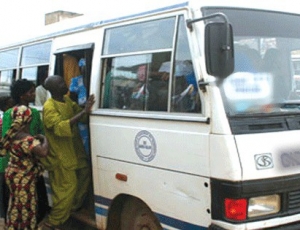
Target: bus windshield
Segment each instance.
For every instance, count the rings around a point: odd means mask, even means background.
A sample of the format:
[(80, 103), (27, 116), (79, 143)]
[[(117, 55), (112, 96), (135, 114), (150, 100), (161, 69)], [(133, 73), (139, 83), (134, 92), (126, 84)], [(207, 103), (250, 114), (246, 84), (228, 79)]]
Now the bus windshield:
[(234, 40), (234, 50), (235, 66), (234, 71), (230, 76), (225, 79), (221, 85), (221, 90), (227, 114), (231, 116), (247, 114), (291, 113), (300, 113), (300, 33), (297, 31), (300, 24), (300, 16), (298, 15), (264, 11), (231, 9), (213, 8), (208, 8), (204, 10), (206, 15), (218, 12), (222, 12), (227, 15), (233, 28)]

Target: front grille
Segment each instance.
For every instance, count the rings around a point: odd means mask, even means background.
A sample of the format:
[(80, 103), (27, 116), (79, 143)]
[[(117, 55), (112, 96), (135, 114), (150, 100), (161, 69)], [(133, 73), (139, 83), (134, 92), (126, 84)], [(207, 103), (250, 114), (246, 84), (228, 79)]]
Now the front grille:
[(288, 208), (287, 210), (289, 214), (291, 214), (300, 213), (300, 190), (295, 190), (297, 191), (288, 192)]

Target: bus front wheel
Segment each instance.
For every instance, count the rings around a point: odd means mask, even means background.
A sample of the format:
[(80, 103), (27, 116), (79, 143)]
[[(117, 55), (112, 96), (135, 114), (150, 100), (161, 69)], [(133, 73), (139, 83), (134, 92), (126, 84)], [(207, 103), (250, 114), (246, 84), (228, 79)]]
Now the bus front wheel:
[(121, 215), (121, 230), (162, 230), (162, 228), (159, 222), (149, 207), (140, 200), (135, 198), (130, 198), (125, 202)]

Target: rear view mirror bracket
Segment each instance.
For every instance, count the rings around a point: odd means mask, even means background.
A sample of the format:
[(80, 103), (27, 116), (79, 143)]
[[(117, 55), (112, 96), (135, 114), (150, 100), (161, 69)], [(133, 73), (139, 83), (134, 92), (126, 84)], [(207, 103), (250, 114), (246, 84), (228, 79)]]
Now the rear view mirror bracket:
[(233, 48), (233, 38), (232, 29), (227, 16), (223, 13), (220, 12), (213, 14), (200, 18), (191, 20), (191, 19), (186, 20), (186, 25), (192, 33), (193, 29), (193, 23), (204, 20), (212, 18), (221, 17), (225, 22), (211, 22), (206, 25), (205, 34), (205, 49), (206, 63), (207, 73), (214, 76), (221, 78), (225, 78), (233, 72), (234, 66), (234, 61), (233, 57), (234, 53)]
[(228, 17), (223, 13), (219, 12), (218, 13), (212, 14), (205, 17), (200, 18), (191, 20), (192, 19), (187, 19), (186, 22), (187, 27), (189, 28), (191, 32), (193, 31), (193, 27), (192, 24), (196, 22), (206, 20), (212, 18), (219, 17), (223, 18), (226, 24), (230, 24), (229, 23)]

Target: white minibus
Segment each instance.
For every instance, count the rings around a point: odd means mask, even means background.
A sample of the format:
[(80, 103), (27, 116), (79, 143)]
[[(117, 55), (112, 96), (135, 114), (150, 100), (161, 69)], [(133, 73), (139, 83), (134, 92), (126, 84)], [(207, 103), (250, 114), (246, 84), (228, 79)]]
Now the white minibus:
[(239, 230), (260, 229), (300, 229), (300, 95), (297, 89), (297, 78), (293, 64), (293, 56), (300, 54), (300, 14), (292, 7), (285, 6), (279, 1), (235, 1), (192, 0), (148, 10), (66, 27), (38, 37), (0, 48), (0, 87), (7, 88), (15, 79), (26, 78), (38, 84), (38, 73), (40, 68), (49, 68), (49, 75), (58, 74), (65, 78), (67, 84), (75, 74), (70, 66), (74, 66), (80, 58), (86, 58), (88, 82), (88, 92), (95, 95), (96, 101), (89, 119), (91, 168), (92, 166), (94, 204), (92, 209), (83, 213), (85, 221), (101, 229), (113, 230), (162, 229), (208, 229), (212, 230), (233, 229)]

